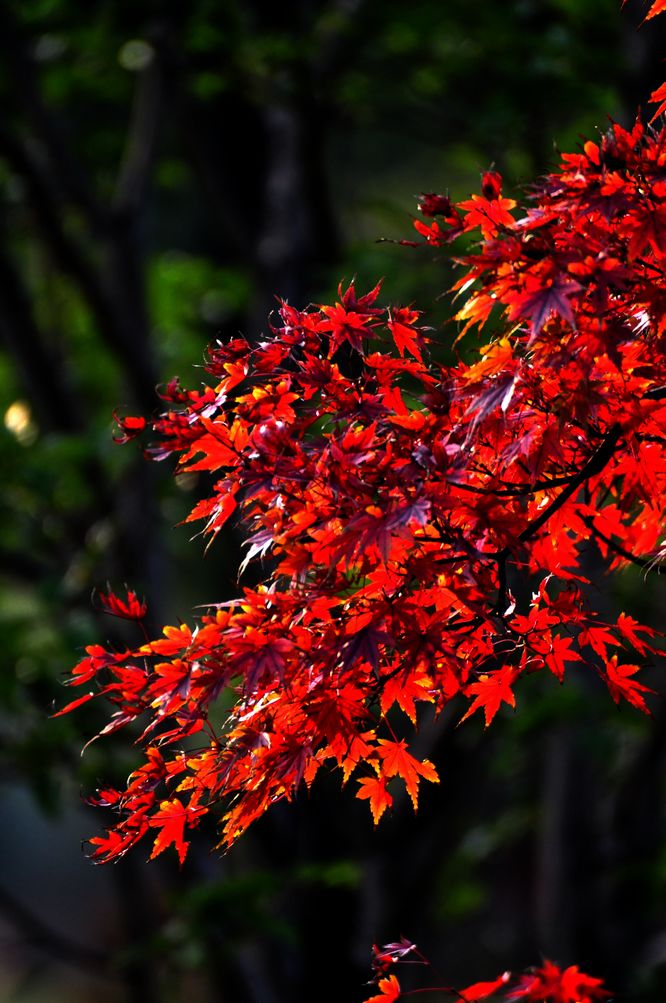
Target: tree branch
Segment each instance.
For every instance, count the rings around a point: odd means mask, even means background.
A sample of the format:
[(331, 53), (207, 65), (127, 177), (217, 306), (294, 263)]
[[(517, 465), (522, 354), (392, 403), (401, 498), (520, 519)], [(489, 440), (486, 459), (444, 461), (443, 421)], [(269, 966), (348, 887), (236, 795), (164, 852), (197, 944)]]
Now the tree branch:
[(139, 207), (146, 188), (153, 160), (158, 132), (158, 127), (163, 94), (163, 75), (155, 48), (152, 58), (145, 69), (138, 73), (133, 105), (113, 203), (114, 213), (121, 216), (134, 215)]
[(0, 151), (26, 183), (37, 223), (53, 256), (54, 263), (76, 281), (95, 316), (100, 332), (112, 351), (123, 363), (138, 404), (147, 411), (154, 407), (154, 386), (156, 381), (151, 359), (146, 349), (142, 318), (136, 324), (134, 314), (127, 310), (127, 301), (131, 299), (124, 287), (114, 290), (101, 269), (96, 267), (91, 256), (63, 226), (57, 193), (53, 189), (47, 170), (32, 151), (12, 135), (4, 125), (0, 124)]
[[(599, 447), (582, 468), (571, 480), (568, 484), (540, 515), (530, 522), (521, 533), (517, 539), (523, 543), (533, 537), (559, 508), (589, 479), (602, 471), (611, 459), (622, 436), (622, 428), (615, 423), (608, 431)], [(500, 553), (509, 552), (509, 547)]]
[(33, 407), (39, 424), (43, 427), (65, 432), (71, 432), (81, 428), (81, 416), (56, 358), (44, 341), (34, 318), (30, 303), (19, 274), (13, 263), (0, 244), (0, 337), (13, 357), (22, 382)]

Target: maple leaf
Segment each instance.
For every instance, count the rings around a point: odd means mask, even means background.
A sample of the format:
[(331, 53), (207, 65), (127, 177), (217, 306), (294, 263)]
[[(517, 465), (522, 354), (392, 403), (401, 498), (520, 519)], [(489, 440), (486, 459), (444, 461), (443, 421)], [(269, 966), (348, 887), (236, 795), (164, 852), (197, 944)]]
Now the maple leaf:
[(512, 301), (508, 316), (511, 321), (521, 318), (527, 319), (531, 322), (533, 339), (537, 336), (552, 313), (559, 314), (574, 330), (577, 322), (569, 299), (581, 289), (580, 283), (559, 276), (542, 286), (536, 285)]
[(435, 783), (440, 782), (434, 765), (427, 760), (419, 761), (408, 752), (405, 740), (396, 741), (384, 739), (380, 739), (378, 752), (381, 760), (381, 775), (387, 778), (398, 776), (404, 780), (406, 788), (415, 810), (418, 805), (418, 791), (421, 777)]
[(94, 806), (103, 807), (112, 807), (118, 805), (122, 800), (122, 794), (113, 788), (107, 788), (98, 789), (95, 794), (86, 797), (86, 803)]
[(580, 972), (577, 966), (570, 966), (563, 971), (547, 959), (542, 966), (520, 977), (518, 985), (507, 993), (505, 997), (506, 1001), (525, 1000), (540, 1003), (595, 1003), (609, 997), (610, 993), (603, 988), (603, 981)]
[(369, 799), (370, 803), (370, 807), (375, 825), (377, 825), (386, 809), (391, 807), (393, 802), (392, 796), (388, 791), (386, 787), (386, 779), (383, 775), (378, 777), (365, 777), (359, 779), (360, 789), (356, 794), (357, 799)]
[(666, 252), (666, 207), (645, 206), (644, 208), (628, 216), (625, 221), (630, 237), (628, 252), (632, 260), (640, 256), (647, 246), (651, 248), (654, 254), (660, 257)]
[(380, 703), (382, 714), (386, 715), (391, 706), (396, 703), (415, 725), (416, 723), (416, 701), (434, 702), (435, 698), (431, 691), (433, 684), (431, 677), (422, 668), (397, 674), (382, 683), (382, 689)]
[(147, 610), (147, 605), (145, 601), (140, 601), (134, 591), (128, 590), (126, 599), (121, 598), (115, 594), (110, 590), (106, 593), (99, 591), (96, 594), (100, 602), (103, 611), (109, 614), (122, 619), (142, 621), (145, 618)]
[(666, 11), (666, 0), (654, 0), (645, 16), (644, 20), (647, 21)]
[(171, 845), (175, 846), (181, 865), (183, 864), (190, 844), (184, 840), (184, 833), (185, 825), (192, 826), (204, 812), (203, 808), (186, 807), (177, 797), (172, 800), (162, 801), (157, 812), (151, 816), (149, 825), (159, 829), (150, 857), (151, 861)]
[(343, 282), (338, 285), (338, 295), (343, 306), (347, 309), (355, 310), (359, 309), (368, 316), (379, 316), (382, 312), (382, 308), (375, 305), (383, 284), (383, 280), (379, 280), (375, 286), (368, 292), (363, 294), (358, 298), (354, 281), (350, 282), (347, 289), (343, 289)]
[(368, 326), (369, 315), (365, 313), (360, 313), (352, 309), (346, 309), (344, 305), (338, 304), (334, 307), (323, 306), (323, 311), (330, 321), (326, 327), (332, 332), (331, 343), (331, 353), (335, 352), (340, 346), (346, 342), (360, 354), (363, 350), (363, 339), (372, 336), (372, 329)]
[(422, 332), (414, 326), (419, 316), (419, 312), (406, 308), (394, 308), (391, 312), (389, 317), (388, 326), (402, 358), (407, 350), (419, 362), (423, 361), (419, 342), (423, 337)]
[(234, 674), (241, 672), (245, 675), (245, 687), (250, 692), (256, 689), (262, 679), (275, 677), (281, 681), (284, 677), (284, 672), (286, 660), (293, 648), (293, 642), (283, 637), (272, 638), (259, 631), (250, 629), (239, 645), (239, 652), (233, 664), (233, 670)]
[(365, 1000), (364, 1003), (392, 1003), (400, 997), (401, 993), (400, 985), (395, 975), (390, 975), (386, 978), (380, 979), (378, 983), (379, 993), (372, 996)]
[(388, 635), (371, 624), (367, 624), (351, 636), (344, 644), (342, 650), (342, 660), (345, 668), (353, 667), (357, 661), (366, 662), (376, 672), (379, 666), (380, 654), (379, 645), (387, 640)]
[(397, 534), (395, 525), (391, 523), (391, 517), (378, 506), (372, 504), (367, 506), (364, 511), (349, 521), (345, 531), (336, 545), (336, 552), (339, 557), (344, 556), (351, 558), (371, 548), (376, 551), (384, 562), (388, 562), (394, 540)]
[(516, 202), (511, 199), (493, 196), (489, 199), (482, 196), (473, 195), (471, 199), (459, 203), (458, 208), (467, 212), (464, 222), (465, 230), (480, 227), (483, 237), (488, 239), (496, 235), (500, 227), (511, 227), (516, 223), (509, 210), (516, 206)]
[(608, 646), (618, 646), (620, 642), (617, 639), (607, 626), (594, 626), (590, 625), (583, 629), (580, 634), (578, 639), (580, 646), (589, 645), (602, 659), (606, 660)]
[(228, 479), (222, 482), (218, 482), (214, 487), (215, 492), (212, 497), (200, 500), (194, 507), (185, 520), (186, 523), (206, 518), (205, 532), (214, 537), (224, 526), (237, 507), (236, 494), (238, 487), (237, 483), (230, 482)]
[(90, 691), (80, 697), (70, 702), (50, 716), (57, 717), (66, 714), (87, 702), (95, 696), (97, 695), (95, 691)]
[(109, 652), (100, 645), (90, 645), (85, 648), (86, 655), (72, 670), (71, 677), (66, 681), (66, 685), (81, 685), (95, 678), (99, 672), (123, 660), (126, 655)]
[(92, 837), (87, 841), (89, 846), (94, 848), (89, 858), (95, 863), (108, 862), (119, 859), (136, 843), (147, 830), (148, 825), (144, 818), (137, 823), (136, 819), (133, 826), (128, 829), (111, 829), (103, 836)]
[(491, 673), (483, 673), (476, 682), (469, 684), (465, 691), (466, 695), (476, 695), (473, 702), (461, 719), (460, 723), (466, 719), (478, 710), (483, 708), (485, 719), (485, 726), (489, 726), (503, 702), (515, 708), (515, 696), (511, 688), (520, 673), (518, 669), (511, 666), (506, 666)]
[(496, 979), (492, 981), (485, 981), (475, 983), (457, 991), (460, 1000), (470, 1003), (483, 1000), (493, 995), (506, 985), (510, 978), (510, 972), (506, 971)]
[(623, 612), (618, 615), (616, 625), (618, 630), (622, 637), (627, 641), (643, 656), (648, 651), (655, 653), (659, 652), (638, 636), (639, 633), (645, 634), (649, 637), (655, 637), (657, 632), (648, 626), (641, 624), (631, 616)]
[(445, 232), (444, 233), (435, 219), (431, 224), (426, 224), (422, 221), (418, 219), (413, 219), (413, 225), (419, 234), (424, 237), (428, 243), (437, 246), (447, 239)]
[(646, 714), (650, 715), (650, 711), (641, 693), (653, 693), (653, 690), (631, 678), (639, 671), (640, 666), (627, 664), (618, 666), (618, 656), (613, 656), (605, 663), (606, 673), (605, 680), (613, 700), (618, 705), (621, 697)]
[(572, 639), (558, 635), (554, 635), (552, 639), (551, 650), (544, 657), (547, 666), (561, 683), (563, 679), (567, 662), (582, 661), (581, 655), (576, 651), (571, 650)]
[(649, 98), (650, 103), (658, 103), (658, 107), (650, 120), (650, 124), (661, 114), (666, 110), (666, 81), (652, 92)]

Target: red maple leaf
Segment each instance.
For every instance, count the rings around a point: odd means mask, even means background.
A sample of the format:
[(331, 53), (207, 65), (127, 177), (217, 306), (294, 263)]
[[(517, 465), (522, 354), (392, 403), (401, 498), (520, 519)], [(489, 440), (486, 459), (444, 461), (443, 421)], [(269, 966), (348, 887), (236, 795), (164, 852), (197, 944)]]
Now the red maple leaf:
[(473, 1003), (486, 999), (505, 987), (510, 978), (510, 972), (506, 971), (493, 981), (488, 981), (478, 982), (459, 990), (459, 999), (465, 1003)]
[(620, 634), (631, 646), (637, 650), (639, 654), (644, 655), (648, 652), (658, 653), (656, 649), (639, 637), (639, 634), (643, 634), (653, 638), (657, 632), (653, 629), (646, 625), (641, 624), (634, 618), (623, 612), (618, 615), (616, 625)]
[(423, 339), (423, 335), (421, 330), (415, 326), (419, 316), (419, 312), (406, 308), (395, 308), (391, 311), (388, 325), (401, 356), (407, 351), (420, 362), (423, 362), (420, 343)]
[(461, 723), (477, 710), (483, 709), (485, 718), (486, 727), (489, 726), (503, 702), (515, 708), (515, 696), (511, 687), (518, 677), (520, 671), (511, 666), (506, 666), (491, 673), (482, 673), (478, 680), (468, 685), (465, 694), (476, 697), (461, 719)]
[(619, 665), (617, 656), (612, 656), (605, 664), (606, 673), (605, 680), (612, 697), (617, 705), (622, 697), (649, 716), (650, 712), (641, 693), (653, 693), (653, 690), (631, 678), (639, 671), (640, 666), (627, 664)]
[(604, 989), (602, 980), (591, 977), (579, 971), (578, 966), (570, 966), (563, 971), (547, 959), (542, 966), (520, 977), (518, 985), (506, 994), (506, 1001), (525, 1000), (540, 1003), (595, 1003), (609, 997), (610, 993)]
[(631, 259), (637, 258), (648, 248), (659, 257), (666, 252), (666, 207), (660, 206), (653, 206), (649, 204), (641, 207), (626, 219), (625, 224), (630, 235), (628, 252)]
[(464, 229), (480, 228), (485, 239), (493, 238), (501, 227), (513, 227), (515, 221), (509, 210), (515, 207), (516, 202), (511, 199), (493, 196), (489, 199), (483, 196), (473, 195), (471, 199), (458, 203), (458, 208), (468, 213), (464, 220)]
[(650, 120), (650, 124), (660, 115), (666, 110), (666, 81), (652, 92), (649, 99), (650, 103), (657, 103), (658, 105), (657, 109)]
[(124, 599), (114, 593), (110, 590), (106, 593), (99, 591), (96, 594), (100, 602), (103, 611), (107, 613), (122, 619), (142, 621), (145, 618), (147, 610), (147, 605), (145, 601), (139, 600), (135, 592), (131, 590), (127, 590), (127, 597)]
[(546, 664), (560, 682), (563, 680), (567, 662), (582, 661), (581, 655), (577, 651), (570, 649), (573, 642), (571, 638), (553, 635), (551, 645), (551, 650), (544, 655), (544, 659)]
[(184, 839), (184, 833), (185, 825), (192, 826), (204, 812), (203, 808), (185, 806), (177, 797), (172, 800), (160, 802), (159, 808), (151, 817), (149, 824), (159, 830), (149, 859), (153, 859), (164, 851), (168, 846), (173, 845), (177, 851), (180, 863), (184, 863), (189, 845)]
[(576, 320), (571, 301), (571, 297), (577, 293), (581, 287), (577, 282), (559, 276), (543, 285), (534, 284), (525, 292), (513, 299), (509, 315), (509, 320), (526, 319), (530, 321), (532, 328), (532, 336), (536, 338), (551, 314), (557, 314), (575, 329)]

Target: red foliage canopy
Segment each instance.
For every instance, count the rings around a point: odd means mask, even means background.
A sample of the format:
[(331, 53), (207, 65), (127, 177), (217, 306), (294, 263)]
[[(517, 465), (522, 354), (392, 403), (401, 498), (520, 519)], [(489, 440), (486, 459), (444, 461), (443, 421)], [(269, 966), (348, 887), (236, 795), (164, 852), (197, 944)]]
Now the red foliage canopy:
[[(198, 503), (188, 519), (202, 519), (211, 538), (237, 515), (249, 530), (246, 561), (266, 561), (267, 583), (208, 611), (195, 626), (165, 627), (164, 636), (121, 653), (91, 646), (69, 681), (101, 695), (116, 707), (105, 733), (141, 719), (147, 758), (123, 791), (101, 791), (95, 802), (114, 806), (119, 820), (108, 834), (92, 839), (94, 860), (115, 859), (144, 836), (155, 836), (153, 856), (172, 843), (184, 858), (187, 832), (212, 806), (223, 805), (222, 845), (227, 846), (273, 803), (312, 783), (319, 770), (337, 767), (380, 821), (400, 779), (416, 807), (421, 780), (438, 781), (433, 764), (419, 761), (392, 731), (387, 717), (396, 705), (415, 725), (420, 704), (440, 714), (454, 698), (465, 719), (479, 710), (489, 725), (503, 703), (514, 707), (520, 677), (546, 669), (560, 682), (570, 666), (603, 679), (614, 699), (648, 710), (636, 663), (652, 652), (653, 630), (624, 614), (608, 623), (592, 608), (580, 553), (592, 538), (610, 567), (658, 565), (663, 553), (662, 514), (666, 505), (666, 131), (648, 132), (638, 121), (630, 132), (615, 124), (599, 144), (588, 143), (536, 186), (526, 211), (502, 196), (499, 174), (484, 175), (481, 194), (455, 205), (443, 196), (425, 195), (416, 229), (430, 244), (446, 245), (462, 234), (481, 232), (479, 248), (459, 258), (465, 272), (456, 284), (463, 330), (484, 326), (492, 313), (498, 332), (473, 361), (444, 365), (431, 358), (431, 333), (411, 307), (381, 307), (378, 288), (359, 296), (353, 284), (340, 292), (339, 303), (301, 310), (283, 302), (269, 338), (254, 346), (242, 338), (210, 347), (206, 367), (210, 382), (200, 390), (184, 390), (175, 380), (162, 392), (169, 410), (147, 425), (158, 439), (147, 449), (156, 459), (175, 454), (179, 470), (212, 472), (212, 494)], [(232, 688), (237, 699), (223, 727), (213, 726), (208, 713), (222, 690)], [(141, 617), (143, 606), (131, 593), (126, 601), (101, 597), (114, 614)], [(532, 582), (532, 598), (517, 603), (510, 584), (518, 577)], [(141, 420), (121, 419), (125, 440), (143, 431)], [(181, 752), (178, 743), (198, 732), (198, 750)]]

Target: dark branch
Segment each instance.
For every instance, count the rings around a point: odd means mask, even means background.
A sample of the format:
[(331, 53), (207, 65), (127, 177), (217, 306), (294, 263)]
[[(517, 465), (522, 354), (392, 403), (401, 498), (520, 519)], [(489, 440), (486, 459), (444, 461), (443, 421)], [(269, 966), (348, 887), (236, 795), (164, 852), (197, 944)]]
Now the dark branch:
[(518, 497), (532, 494), (537, 491), (542, 491), (569, 484), (571, 480), (571, 475), (565, 475), (549, 480), (537, 481), (532, 484), (517, 485), (498, 489), (490, 487), (484, 487), (465, 484), (447, 478), (447, 483), (456, 488), (485, 496), (502, 497)]
[(156, 381), (142, 331), (143, 318), (136, 323), (133, 313), (128, 316), (127, 303), (132, 301), (132, 291), (122, 286), (116, 290), (96, 265), (90, 253), (65, 229), (61, 216), (61, 205), (46, 168), (29, 148), (10, 133), (6, 127), (0, 124), (0, 152), (25, 181), (36, 221), (51, 252), (55, 264), (75, 280), (93, 312), (101, 334), (115, 355), (123, 362), (138, 404), (147, 411), (154, 406), (154, 386)]
[[(622, 428), (615, 423), (610, 428), (598, 448), (588, 460), (580, 471), (570, 479), (567, 485), (539, 516), (532, 520), (523, 530), (518, 538), (519, 542), (525, 542), (533, 537), (548, 521), (555, 512), (561, 508), (570, 497), (592, 477), (601, 472), (611, 459), (622, 436)], [(487, 555), (488, 558), (499, 562), (510, 555), (511, 549), (507, 546), (500, 551)]]
[(498, 595), (494, 607), (494, 611), (501, 616), (505, 610), (507, 595), (507, 559), (508, 555), (502, 553), (497, 556), (498, 580)]
[(114, 212), (122, 216), (133, 215), (139, 207), (145, 191), (154, 157), (163, 91), (162, 69), (155, 51), (148, 66), (138, 74), (133, 106), (114, 199)]
[(611, 459), (622, 436), (622, 430), (619, 425), (614, 424), (607, 433), (599, 447), (579, 472), (571, 479), (569, 483), (538, 517), (531, 521), (519, 536), (519, 541), (524, 542), (534, 536), (558, 509), (589, 479), (602, 471)]
[(45, 342), (34, 318), (29, 299), (18, 272), (10, 258), (0, 245), (0, 340), (4, 342), (15, 362), (21, 380), (35, 412), (38, 423), (45, 428), (69, 433), (81, 427), (82, 420), (71, 389), (63, 377), (63, 369), (54, 353)]

